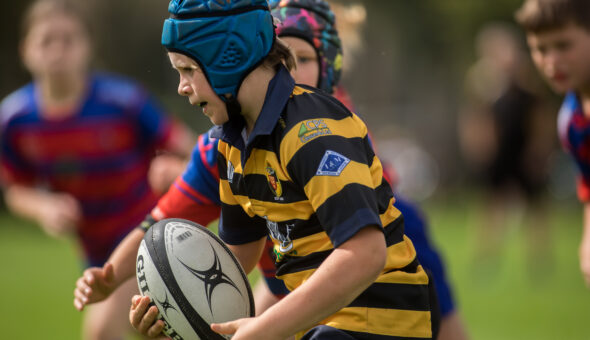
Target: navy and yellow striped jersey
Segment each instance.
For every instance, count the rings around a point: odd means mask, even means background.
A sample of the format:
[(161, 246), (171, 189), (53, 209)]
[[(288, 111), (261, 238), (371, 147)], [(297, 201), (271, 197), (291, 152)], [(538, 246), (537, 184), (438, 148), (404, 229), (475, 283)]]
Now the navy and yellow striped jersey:
[(278, 275), (291, 291), (306, 281), (334, 249), (355, 235), (362, 228), (373, 225), (382, 227), (388, 247), (388, 256), (385, 267), (375, 283), (349, 305), (320, 323), (343, 330), (362, 338), (370, 335), (370, 339), (431, 338), (428, 278), (416, 259), (416, 253), (411, 241), (404, 235), (403, 216), (393, 205), (394, 199), (390, 186), (383, 178), (382, 167), (370, 144), (364, 123), (335, 99), (313, 88), (295, 85), (287, 70), (281, 66), (270, 84), (263, 108), (253, 130), (246, 140), (243, 125), (232, 121), (219, 128), (217, 134), (220, 138), (218, 160), (222, 209), (220, 224), (220, 236), (227, 243), (236, 245), (255, 241), (269, 234), (275, 245), (274, 250)]

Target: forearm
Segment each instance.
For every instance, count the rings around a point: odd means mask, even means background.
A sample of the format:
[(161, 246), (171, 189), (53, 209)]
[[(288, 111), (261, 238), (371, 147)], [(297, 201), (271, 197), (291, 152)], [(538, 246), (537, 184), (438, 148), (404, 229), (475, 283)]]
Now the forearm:
[(11, 185), (4, 191), (4, 196), (6, 204), (10, 211), (15, 214), (25, 218), (40, 222), (39, 207), (44, 206), (47, 199), (47, 194), (38, 189), (19, 185)]
[(41, 214), (43, 207), (44, 209), (51, 200), (51, 194), (36, 188), (19, 185), (10, 185), (4, 192), (4, 200), (6, 201), (6, 205), (11, 212), (21, 217), (29, 219), (39, 223), (43, 223)]
[[(349, 304), (359, 295), (374, 282), (384, 267), (386, 256), (385, 242), (382, 232), (371, 226), (363, 229), (351, 239), (336, 249), (332, 253), (306, 282), (260, 316), (258, 321), (262, 327), (268, 327), (277, 331), (277, 336), (286, 337), (311, 327)], [(335, 280), (339, 283), (334, 285)]]
[(253, 270), (261, 256), (266, 241), (266, 237), (259, 240), (245, 244), (239, 245), (227, 245), (238, 260), (247, 274)]
[(126, 236), (112, 253), (107, 262), (109, 262), (113, 265), (114, 273), (114, 282), (117, 287), (121, 285), (121, 284), (135, 275), (136, 267), (136, 258), (139, 247), (145, 233), (143, 229), (139, 228), (135, 228)]

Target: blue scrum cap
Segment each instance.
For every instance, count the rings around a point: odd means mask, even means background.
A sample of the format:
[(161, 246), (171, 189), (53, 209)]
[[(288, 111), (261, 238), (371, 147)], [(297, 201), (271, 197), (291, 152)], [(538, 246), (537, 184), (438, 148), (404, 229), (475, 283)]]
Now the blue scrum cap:
[(168, 9), (172, 16), (165, 20), (162, 35), (162, 45), (170, 51), (183, 54), (195, 60), (203, 70), (214, 91), (225, 101), (224, 94), (229, 93), (235, 98), (243, 80), (253, 69), (257, 67), (268, 54), (274, 42), (274, 32), (273, 21), (267, 0), (171, 0)]

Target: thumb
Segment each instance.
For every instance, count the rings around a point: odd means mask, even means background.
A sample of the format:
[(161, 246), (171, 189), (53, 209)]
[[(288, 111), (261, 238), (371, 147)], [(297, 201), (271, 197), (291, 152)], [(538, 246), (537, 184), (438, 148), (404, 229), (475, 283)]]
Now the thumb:
[(216, 332), (220, 334), (234, 334), (237, 330), (237, 321), (229, 321), (231, 322), (221, 323), (215, 323), (211, 324), (211, 329)]
[(108, 262), (104, 265), (103, 270), (103, 277), (106, 283), (110, 283), (109, 284), (114, 282), (114, 269), (112, 263)]

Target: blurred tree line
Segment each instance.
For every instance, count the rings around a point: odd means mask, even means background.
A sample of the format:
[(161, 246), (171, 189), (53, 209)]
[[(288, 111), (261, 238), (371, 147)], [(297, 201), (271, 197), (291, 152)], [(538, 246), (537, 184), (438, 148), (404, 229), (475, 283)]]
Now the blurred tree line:
[[(452, 182), (461, 171), (456, 134), (456, 117), (462, 101), (463, 79), (466, 70), (475, 59), (474, 40), (479, 29), (488, 22), (495, 21), (513, 22), (513, 14), (523, 0), (339, 0), (334, 2), (344, 5), (363, 4), (366, 11), (366, 23), (358, 31), (362, 45), (354, 57), (355, 61), (352, 68), (346, 71), (343, 82), (350, 92), (358, 110), (373, 131), (377, 139), (401, 137), (411, 138), (431, 154), (440, 166), (440, 176), (444, 183)], [(173, 113), (188, 121), (196, 131), (204, 131), (210, 124), (199, 111), (188, 106), (185, 99), (176, 95), (177, 75), (170, 67), (164, 50), (160, 45), (160, 34), (163, 21), (167, 16), (168, 1), (164, 0), (76, 0), (84, 2), (88, 9), (95, 39), (95, 65), (97, 69), (121, 73), (140, 81), (157, 95)], [(31, 1), (0, 1), (1, 24), (0, 97), (6, 95), (29, 80), (19, 61), (18, 44), (21, 13)]]

